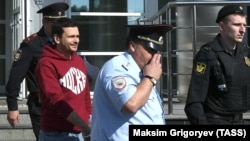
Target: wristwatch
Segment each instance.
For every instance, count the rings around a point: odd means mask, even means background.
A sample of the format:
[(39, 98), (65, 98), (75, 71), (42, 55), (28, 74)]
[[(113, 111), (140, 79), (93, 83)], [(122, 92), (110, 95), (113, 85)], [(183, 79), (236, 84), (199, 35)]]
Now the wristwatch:
[(157, 83), (157, 80), (155, 78), (148, 75), (147, 75), (143, 77), (146, 78), (148, 78), (152, 83), (154, 87)]

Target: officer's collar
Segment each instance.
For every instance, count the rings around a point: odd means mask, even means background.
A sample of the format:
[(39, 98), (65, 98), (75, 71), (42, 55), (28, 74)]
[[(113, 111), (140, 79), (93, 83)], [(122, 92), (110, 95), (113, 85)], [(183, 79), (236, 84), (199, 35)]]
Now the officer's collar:
[[(215, 50), (219, 52), (223, 51), (227, 53), (232, 54), (232, 49), (228, 47), (229, 46), (225, 44), (220, 35), (219, 33), (216, 37), (215, 48), (216, 46)], [(239, 46), (240, 46), (241, 43), (237, 43), (235, 49), (235, 51), (239, 52), (237, 51)]]
[(216, 46), (216, 50), (219, 51), (230, 51), (231, 49), (226, 45), (221, 37), (221, 34), (219, 34), (216, 36), (216, 40), (218, 41), (215, 42)]
[(49, 42), (53, 44), (54, 46), (54, 41), (52, 37), (53, 36), (48, 35), (47, 32), (46, 32), (44, 27), (43, 26), (43, 31), (47, 38), (48, 38)]

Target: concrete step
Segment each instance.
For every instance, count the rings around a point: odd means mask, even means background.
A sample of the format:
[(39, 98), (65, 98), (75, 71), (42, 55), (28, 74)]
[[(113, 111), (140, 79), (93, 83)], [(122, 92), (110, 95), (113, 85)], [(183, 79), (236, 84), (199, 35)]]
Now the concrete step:
[(20, 117), (20, 121), (15, 128), (12, 128), (9, 124), (7, 120), (7, 109), (6, 100), (3, 98), (1, 98), (0, 101), (0, 140), (3, 141), (35, 141), (35, 137), (33, 132), (29, 115), (28, 110), (26, 103), (26, 99), (25, 99), (18, 101), (19, 107)]
[(0, 137), (1, 141), (35, 141), (35, 137), (32, 131), (32, 129), (28, 129), (20, 128), (19, 129), (13, 128), (15, 129), (11, 128), (12, 129), (8, 128), (10, 129), (0, 129)]

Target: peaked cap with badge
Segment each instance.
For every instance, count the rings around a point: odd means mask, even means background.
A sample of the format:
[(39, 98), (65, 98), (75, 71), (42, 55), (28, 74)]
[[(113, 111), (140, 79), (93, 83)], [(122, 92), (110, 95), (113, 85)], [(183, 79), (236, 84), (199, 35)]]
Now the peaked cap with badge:
[(38, 13), (42, 13), (44, 18), (52, 18), (50, 19), (57, 18), (61, 18), (66, 17), (65, 12), (67, 9), (68, 11), (69, 5), (67, 3), (61, 2), (56, 2), (58, 3), (53, 3), (44, 7), (36, 12)]
[(128, 25), (126, 26), (130, 29), (129, 34), (128, 36), (133, 40), (140, 40), (144, 41), (147, 45), (149, 47), (157, 51), (161, 51), (161, 49), (163, 42), (163, 36), (169, 31), (173, 29), (173, 26), (166, 24), (154, 24), (150, 25)]
[(218, 23), (222, 20), (227, 16), (233, 14), (245, 15), (244, 11), (243, 6), (237, 5), (227, 5), (223, 7), (222, 7), (219, 12), (217, 16), (216, 23)]

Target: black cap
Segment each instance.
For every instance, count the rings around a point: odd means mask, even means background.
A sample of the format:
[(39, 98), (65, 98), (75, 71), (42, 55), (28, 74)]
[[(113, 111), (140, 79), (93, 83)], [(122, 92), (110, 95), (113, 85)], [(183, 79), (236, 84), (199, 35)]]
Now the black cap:
[(243, 7), (239, 5), (227, 5), (223, 7), (222, 7), (219, 12), (216, 20), (216, 23), (218, 23), (224, 18), (229, 15), (234, 14), (245, 15), (243, 9)]
[(128, 25), (126, 26), (130, 28), (129, 35), (132, 39), (139, 39), (145, 41), (149, 47), (157, 51), (161, 51), (161, 49), (163, 42), (163, 37), (166, 33), (172, 29), (173, 29), (173, 26), (166, 24), (155, 24), (151, 25)]
[(56, 2), (58, 3), (53, 3), (44, 7), (36, 12), (39, 13), (43, 13), (43, 17), (46, 18), (59, 18), (66, 17), (65, 12), (67, 9), (68, 11), (69, 5), (67, 3), (61, 2)]

